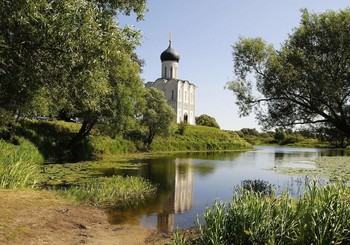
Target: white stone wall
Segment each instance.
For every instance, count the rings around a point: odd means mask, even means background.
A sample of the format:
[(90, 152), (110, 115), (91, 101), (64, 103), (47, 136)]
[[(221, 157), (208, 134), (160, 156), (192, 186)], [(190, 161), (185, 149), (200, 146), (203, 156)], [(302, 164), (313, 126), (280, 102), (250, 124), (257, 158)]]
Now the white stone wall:
[(178, 62), (174, 61), (164, 61), (162, 62), (162, 66), (161, 77), (164, 78), (172, 78), (177, 79), (178, 77)]
[(187, 116), (187, 122), (190, 124), (194, 125), (195, 123), (195, 85), (192, 84), (187, 81), (178, 80), (178, 96), (177, 109), (178, 107), (177, 114), (177, 122), (179, 123), (183, 121), (185, 121), (185, 117)]

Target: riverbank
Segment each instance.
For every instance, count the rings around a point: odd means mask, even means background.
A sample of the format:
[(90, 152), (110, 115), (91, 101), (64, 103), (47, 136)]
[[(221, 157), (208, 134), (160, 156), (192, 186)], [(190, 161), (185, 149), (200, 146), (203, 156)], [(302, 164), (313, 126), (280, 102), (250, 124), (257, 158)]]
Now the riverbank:
[(137, 224), (112, 225), (108, 223), (104, 210), (95, 207), (78, 205), (63, 199), (53, 192), (49, 191), (15, 190), (0, 190), (0, 244), (21, 244), (25, 245), (32, 244), (93, 244), (116, 245), (121, 244), (125, 245), (144, 244), (164, 244), (170, 241), (169, 237), (159, 233), (155, 230), (142, 228)]

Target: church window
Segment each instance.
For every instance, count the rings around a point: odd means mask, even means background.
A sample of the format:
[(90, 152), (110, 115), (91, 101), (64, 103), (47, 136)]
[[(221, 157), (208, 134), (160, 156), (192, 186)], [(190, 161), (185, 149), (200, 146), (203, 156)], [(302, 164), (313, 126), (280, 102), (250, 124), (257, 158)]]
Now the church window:
[(167, 77), (167, 67), (165, 67), (164, 70), (164, 77)]
[(173, 101), (174, 97), (174, 90), (172, 90), (172, 97), (171, 97)]
[(173, 67), (170, 67), (170, 77), (173, 77)]

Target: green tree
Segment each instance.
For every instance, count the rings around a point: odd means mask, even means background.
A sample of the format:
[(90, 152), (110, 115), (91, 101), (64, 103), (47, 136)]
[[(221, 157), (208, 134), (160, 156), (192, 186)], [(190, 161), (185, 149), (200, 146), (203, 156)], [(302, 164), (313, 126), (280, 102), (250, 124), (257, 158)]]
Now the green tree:
[[(350, 18), (350, 9), (333, 11), (317, 14), (302, 10), (302, 15), (299, 27), (295, 29), (281, 46), (280, 50), (276, 50), (260, 38), (242, 38), (233, 46), (234, 68), (236, 79), (227, 83), (227, 88), (233, 91), (237, 98), (237, 103), (241, 116), (246, 116), (255, 108), (260, 123), (267, 128), (283, 126), (306, 125), (314, 124), (314, 125), (331, 127), (340, 132), (348, 138), (350, 137), (350, 48), (350, 38), (349, 34)], [(251, 80), (254, 75), (255, 79)]]
[(259, 132), (254, 128), (242, 128), (240, 131), (246, 136), (250, 135), (251, 136), (259, 136)]
[(145, 97), (146, 106), (141, 118), (140, 125), (144, 128), (144, 132), (145, 132), (143, 141), (144, 143), (144, 147), (147, 151), (154, 138), (157, 134), (165, 134), (169, 133), (171, 128), (171, 124), (176, 120), (176, 116), (173, 110), (167, 103), (163, 92), (155, 88), (145, 89), (144, 99)]
[(136, 1), (112, 0), (81, 0), (77, 1), (73, 0), (62, 1), (58, 0), (40, 0), (36, 1), (20, 0), (18, 1), (0, 1), (0, 108), (17, 115), (25, 111), (30, 112), (37, 105), (38, 97), (48, 97), (47, 107), (56, 112), (63, 108), (68, 114), (83, 117), (83, 121), (80, 131), (72, 141), (71, 146), (83, 139), (97, 123), (108, 125), (116, 131), (122, 130), (133, 115), (137, 104), (136, 100), (142, 88), (142, 82), (139, 75), (140, 69), (140, 61), (136, 56), (134, 51), (139, 42), (139, 33), (128, 27), (120, 28), (115, 18), (118, 13), (130, 14), (133, 10), (140, 20), (146, 8), (145, 0)]
[(286, 139), (286, 133), (284, 129), (282, 128), (277, 128), (275, 129), (274, 138), (276, 142), (281, 142)]
[(220, 127), (215, 118), (205, 114), (204, 114), (200, 115), (201, 116), (195, 118), (195, 121), (196, 125), (208, 126), (209, 127), (220, 128)]

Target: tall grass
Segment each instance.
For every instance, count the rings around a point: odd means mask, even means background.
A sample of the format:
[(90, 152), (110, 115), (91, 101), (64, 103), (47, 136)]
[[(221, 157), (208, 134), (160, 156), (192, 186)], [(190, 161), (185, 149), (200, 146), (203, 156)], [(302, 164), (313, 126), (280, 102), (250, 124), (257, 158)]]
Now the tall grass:
[(79, 203), (82, 203), (96, 205), (110, 205), (118, 207), (125, 207), (131, 205), (137, 205), (143, 202), (147, 199), (153, 197), (156, 191), (156, 187), (149, 182), (139, 177), (130, 177), (115, 176), (111, 177), (91, 178), (86, 182), (77, 186), (73, 186), (65, 190), (59, 191), (62, 195)]
[(107, 136), (93, 136), (95, 137), (90, 137), (90, 141), (93, 148), (93, 153), (96, 154), (111, 154), (109, 155), (124, 153), (136, 152), (136, 148), (133, 142), (127, 140), (122, 138), (123, 137), (117, 137), (113, 139)]
[(20, 139), (19, 141), (19, 145), (10, 144), (0, 140), (0, 188), (25, 188), (27, 187), (34, 188), (37, 184), (39, 180), (40, 165), (43, 161), (42, 157), (35, 147), (27, 141)]
[[(240, 189), (235, 195), (232, 201), (228, 203), (217, 201), (200, 216), (204, 219), (204, 226), (197, 217), (198, 233), (192, 238), (186, 238), (192, 244), (321, 244), (350, 244), (350, 193), (349, 188), (344, 184), (329, 184), (321, 187), (312, 182), (309, 184), (305, 193), (300, 199), (295, 200), (289, 196), (288, 191), (277, 197), (273, 191), (269, 197), (261, 192), (257, 192), (250, 190)], [(177, 241), (179, 234), (174, 239), (174, 244), (181, 244), (184, 239)]]

